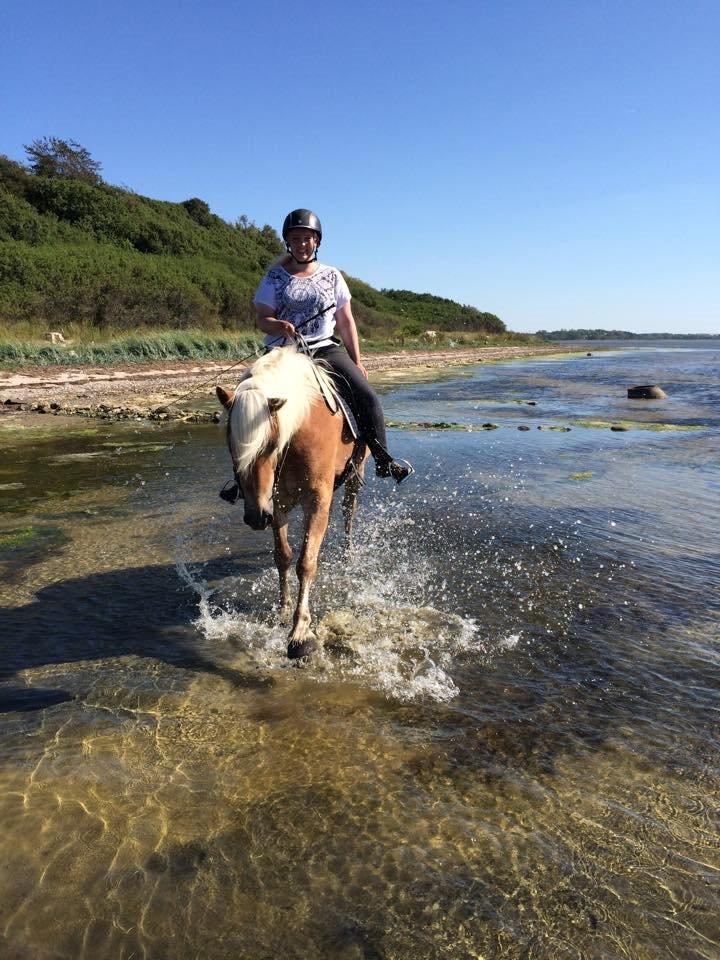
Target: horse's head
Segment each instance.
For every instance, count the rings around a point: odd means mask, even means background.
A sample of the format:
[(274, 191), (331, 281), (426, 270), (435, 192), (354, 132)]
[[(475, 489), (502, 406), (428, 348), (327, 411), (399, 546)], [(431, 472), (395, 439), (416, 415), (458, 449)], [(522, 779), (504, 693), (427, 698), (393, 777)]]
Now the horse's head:
[(244, 520), (253, 530), (264, 530), (272, 522), (275, 475), (280, 455), (279, 433), (277, 411), (287, 402), (282, 398), (267, 398), (260, 390), (252, 389), (246, 380), (247, 387), (234, 394), (220, 386), (216, 388), (217, 397), (227, 412), (227, 439), (233, 465), (233, 473), (244, 500)]

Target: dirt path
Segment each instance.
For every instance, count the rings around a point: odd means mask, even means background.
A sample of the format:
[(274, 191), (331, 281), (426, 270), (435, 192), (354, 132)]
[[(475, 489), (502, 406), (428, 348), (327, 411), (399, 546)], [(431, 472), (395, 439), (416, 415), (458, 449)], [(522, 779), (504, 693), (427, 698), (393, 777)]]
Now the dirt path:
[[(197, 407), (213, 395), (215, 382), (233, 385), (243, 364), (227, 372), (228, 362), (169, 361), (164, 363), (125, 365), (114, 367), (40, 367), (11, 371), (0, 370), (0, 412), (29, 411), (73, 415), (117, 417), (147, 416), (160, 405), (171, 404), (167, 411), (159, 411), (153, 417), (159, 419), (206, 419), (209, 414), (196, 415)], [(372, 380), (410, 379), (415, 371), (559, 353), (557, 346), (502, 346), (467, 349), (398, 352), (366, 355), (364, 361)]]

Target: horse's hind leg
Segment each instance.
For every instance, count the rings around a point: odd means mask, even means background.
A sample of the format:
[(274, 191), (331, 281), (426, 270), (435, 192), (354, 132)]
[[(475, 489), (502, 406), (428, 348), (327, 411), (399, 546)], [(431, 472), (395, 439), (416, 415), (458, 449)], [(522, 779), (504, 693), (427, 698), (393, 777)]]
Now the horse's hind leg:
[(328, 524), (332, 496), (311, 496), (309, 502), (303, 504), (306, 518), (304, 542), (296, 568), (299, 581), (299, 593), (287, 653), (289, 658), (295, 659), (307, 656), (315, 649), (315, 643), (310, 634), (311, 616), (309, 606), (309, 592), (317, 573), (319, 551), (322, 544)]
[(279, 574), (280, 596), (280, 619), (284, 622), (289, 618), (291, 605), (288, 578), (288, 574), (292, 561), (292, 551), (288, 541), (287, 531), (288, 523), (287, 515), (276, 508), (273, 520), (274, 550), (274, 559)]
[(345, 550), (349, 551), (352, 545), (352, 536), (353, 522), (357, 506), (357, 497), (360, 485), (359, 481), (353, 473), (345, 483), (342, 505), (342, 510), (344, 519), (345, 541)]
[(349, 551), (352, 545), (352, 536), (353, 522), (357, 507), (357, 497), (363, 482), (365, 462), (367, 455), (367, 449), (364, 449), (359, 458), (353, 457), (355, 468), (350, 474), (345, 482), (342, 506), (345, 534), (345, 552)]

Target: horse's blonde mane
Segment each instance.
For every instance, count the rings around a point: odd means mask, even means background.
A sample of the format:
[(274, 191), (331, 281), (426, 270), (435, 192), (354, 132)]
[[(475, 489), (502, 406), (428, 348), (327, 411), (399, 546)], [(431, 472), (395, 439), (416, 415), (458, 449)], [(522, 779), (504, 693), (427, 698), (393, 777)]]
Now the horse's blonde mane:
[(337, 394), (329, 374), (307, 356), (298, 352), (293, 345), (272, 350), (255, 362), (243, 376), (236, 390), (234, 401), (229, 413), (229, 444), (236, 471), (241, 476), (245, 475), (271, 439), (271, 423), (268, 400), (276, 397), (286, 401), (277, 413), (278, 432), (277, 443), (281, 452), (308, 415), (313, 400), (321, 394), (321, 383), (328, 396)]

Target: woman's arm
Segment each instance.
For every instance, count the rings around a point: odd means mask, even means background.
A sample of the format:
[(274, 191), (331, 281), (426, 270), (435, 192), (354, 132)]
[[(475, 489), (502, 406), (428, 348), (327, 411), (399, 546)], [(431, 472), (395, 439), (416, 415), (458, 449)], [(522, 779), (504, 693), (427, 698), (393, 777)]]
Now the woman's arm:
[(368, 376), (367, 371), (360, 359), (360, 348), (357, 330), (350, 303), (348, 302), (336, 311), (335, 316), (336, 328), (346, 348), (349, 355), (358, 367), (366, 379)]
[(294, 339), (295, 331), (293, 324), (288, 321), (282, 320), (276, 317), (274, 309), (268, 305), (260, 303), (256, 303), (255, 307), (258, 319), (257, 324), (261, 331), (271, 336)]

